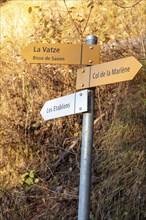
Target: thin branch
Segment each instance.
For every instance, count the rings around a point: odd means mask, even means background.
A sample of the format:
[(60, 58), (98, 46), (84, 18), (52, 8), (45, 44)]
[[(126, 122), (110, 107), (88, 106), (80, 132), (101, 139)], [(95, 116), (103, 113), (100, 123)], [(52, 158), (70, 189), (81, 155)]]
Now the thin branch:
[(116, 2), (116, 0), (112, 0), (115, 5), (124, 9), (126, 8), (130, 8), (134, 7), (139, 4), (139, 3), (143, 1), (144, 0), (139, 0), (139, 1), (130, 6), (124, 6)]
[(82, 32), (82, 37), (83, 35), (83, 34), (85, 31), (87, 27), (87, 25), (89, 21), (93, 7), (93, 3), (95, 3), (93, 1), (95, 0), (92, 0), (89, 13), (85, 26)]
[(84, 30), (79, 30), (79, 29), (72, 16), (69, 11), (68, 7), (66, 3), (66, 0), (64, 0), (64, 2), (67, 12), (70, 17), (71, 20), (75, 26), (77, 30), (77, 31), (81, 37), (81, 40), (82, 42), (83, 34), (85, 31), (87, 27), (87, 25), (89, 21), (93, 7), (94, 0), (91, 1), (90, 9), (88, 17), (86, 21), (86, 23), (83, 29)]
[(82, 38), (82, 33), (79, 29), (73, 18), (70, 13), (68, 9), (68, 7), (66, 3), (66, 0), (64, 0), (64, 2), (67, 12), (70, 17), (70, 18), (77, 30), (77, 31)]
[[(77, 138), (73, 141), (72, 142), (70, 146), (67, 151), (65, 151), (59, 159), (52, 165), (50, 174), (43, 179), (45, 180), (49, 180), (51, 177), (53, 172), (56, 171), (56, 170), (62, 162), (63, 161), (64, 161), (71, 152), (76, 145), (81, 141), (81, 134), (82, 136), (81, 132), (80, 132)], [(100, 122), (102, 122), (102, 119), (105, 115), (105, 113), (101, 113), (99, 117), (94, 120), (94, 126)]]
[[(98, 98), (98, 106), (100, 114), (101, 115), (102, 115), (101, 102), (100, 93), (99, 89), (100, 90), (98, 86), (97, 90)], [(105, 130), (102, 118), (101, 116), (101, 123), (104, 134), (105, 132)], [(104, 116), (104, 115), (103, 114), (103, 116)]]

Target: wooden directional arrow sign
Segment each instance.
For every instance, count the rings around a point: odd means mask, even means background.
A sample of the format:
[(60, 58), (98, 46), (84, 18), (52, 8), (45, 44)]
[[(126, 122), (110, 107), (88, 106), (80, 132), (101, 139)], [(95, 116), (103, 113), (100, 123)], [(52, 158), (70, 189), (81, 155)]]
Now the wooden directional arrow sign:
[(115, 83), (125, 81), (132, 80), (142, 66), (142, 64), (137, 60), (133, 57), (128, 57), (126, 58), (125, 58), (109, 62), (96, 65), (95, 65), (91, 67), (87, 67), (83, 69), (79, 69), (77, 73), (77, 78), (76, 89), (79, 90), (85, 88), (95, 87), (97, 86)]
[(57, 118), (64, 116), (70, 115), (74, 114), (88, 111), (88, 90), (84, 90), (82, 91), (65, 96), (51, 100), (47, 101), (44, 105), (40, 112), (44, 120), (47, 120)]
[(22, 56), (30, 63), (39, 63), (58, 64), (74, 64), (93, 65), (99, 63), (99, 45), (89, 45), (83, 44), (85, 45), (65, 44), (57, 44), (37, 43), (30, 43), (22, 52)]

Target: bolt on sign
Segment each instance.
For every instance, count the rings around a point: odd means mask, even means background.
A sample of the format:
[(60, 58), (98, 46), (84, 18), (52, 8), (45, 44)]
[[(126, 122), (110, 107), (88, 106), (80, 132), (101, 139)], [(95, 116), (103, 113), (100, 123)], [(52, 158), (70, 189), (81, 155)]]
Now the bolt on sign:
[(78, 90), (86, 88), (94, 87), (102, 85), (110, 84), (125, 81), (132, 80), (142, 66), (142, 64), (136, 59), (132, 56), (131, 57), (123, 58), (124, 59), (115, 60), (110, 62), (99, 64), (89, 67), (83, 68), (78, 70), (77, 75), (76, 89)]
[(30, 43), (22, 52), (22, 56), (26, 59), (28, 63), (36, 63), (61, 64), (70, 64), (81, 65), (79, 64), (86, 65), (93, 65), (99, 63), (99, 54), (100, 46), (98, 45), (90, 45), (82, 44), (84, 45), (70, 44), (57, 44), (37, 43)]
[(47, 120), (57, 118), (64, 116), (75, 114), (88, 111), (88, 90), (84, 90), (82, 91), (65, 96), (61, 97), (45, 102), (45, 103), (40, 112), (44, 120)]

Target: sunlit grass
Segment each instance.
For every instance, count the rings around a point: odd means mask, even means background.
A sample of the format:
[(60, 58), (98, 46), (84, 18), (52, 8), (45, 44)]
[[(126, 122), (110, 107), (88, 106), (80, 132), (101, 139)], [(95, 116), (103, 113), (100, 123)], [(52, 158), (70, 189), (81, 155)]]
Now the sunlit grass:
[[(7, 206), (7, 195), (4, 196), (5, 213), (9, 212), (16, 213), (16, 206), (18, 211), (23, 198), (29, 201), (23, 200), (23, 205), (25, 202), (25, 208), (21, 207), (20, 215), (27, 219), (25, 215), (30, 214), (29, 220), (32, 216), (32, 205), (34, 205), (34, 210), (35, 215), (39, 214), (38, 210), (54, 211), (54, 207), (60, 206), (60, 211), (53, 213), (55, 219), (59, 219), (60, 215), (65, 216), (67, 208), (72, 213), (75, 209), (76, 205), (73, 200), (69, 201), (67, 197), (60, 202), (66, 192), (75, 191), (77, 197), (79, 170), (80, 139), (68, 158), (59, 165), (57, 170), (52, 172), (52, 166), (62, 155), (81, 134), (82, 115), (75, 115), (45, 122), (41, 118), (40, 111), (45, 101), (75, 92), (76, 75), (78, 66), (71, 66), (28, 64), (21, 55), (22, 49), (31, 42), (68, 43), (80, 43), (80, 37), (75, 25), (76, 24), (79, 30), (84, 30), (90, 9), (87, 1), (66, 1), (75, 24), (74, 24), (66, 10), (63, 1), (30, 1), (16, 0), (5, 3), (1, 8), (1, 73), (1, 77), (0, 81), (2, 94), (1, 99), (1, 122), (0, 139), (1, 143), (0, 152), (0, 190), (10, 192), (9, 199), (15, 200), (13, 193), (18, 190), (19, 201), (16, 199), (13, 209)], [(144, 164), (143, 148), (144, 138), (144, 128), (143, 124), (144, 114), (141, 108), (143, 102), (141, 100), (145, 100), (144, 91), (144, 77), (138, 78), (130, 84), (113, 85), (99, 88), (101, 99), (96, 93), (95, 120), (102, 112), (105, 117), (95, 125), (94, 152), (94, 164), (93, 169), (97, 178), (97, 182), (93, 192), (92, 202), (93, 216), (100, 213), (105, 217), (108, 212), (105, 208), (109, 207), (113, 212), (110, 217), (116, 220), (115, 216), (121, 217), (125, 215), (126, 206), (132, 210), (137, 208), (136, 202), (139, 202), (137, 195), (141, 193), (141, 187), (134, 180), (143, 182)], [(117, 56), (124, 56), (121, 43), (119, 43), (121, 38), (142, 34), (144, 33), (143, 14), (144, 9), (139, 6), (129, 12), (127, 9), (123, 11), (112, 5), (112, 1), (97, 1), (96, 7), (92, 11), (91, 17), (83, 36), (84, 40), (88, 34), (93, 34), (99, 36), (99, 41), (107, 46), (106, 52), (102, 49), (105, 59), (112, 60), (114, 51)], [(21, 176), (31, 172), (30, 171), (34, 172), (40, 180), (37, 185), (32, 185), (30, 192), (26, 192), (22, 185), (20, 185)], [(106, 43), (113, 39), (117, 40), (117, 46), (111, 48)], [(51, 180), (45, 181), (46, 176), (51, 173)], [(125, 41), (124, 47), (127, 51), (129, 43)], [(38, 194), (40, 204), (37, 208)], [(61, 187), (61, 192), (54, 191)], [(63, 201), (65, 205), (64, 211), (62, 208)], [(130, 202), (126, 196), (130, 194)], [(139, 88), (134, 85), (139, 82)], [(130, 89), (133, 82), (133, 90)], [(53, 196), (49, 196), (50, 190)], [(104, 62), (103, 57), (100, 62)], [(48, 205), (52, 208), (49, 210)], [(135, 193), (134, 196), (130, 192)], [(70, 207), (66, 206), (70, 203)]]

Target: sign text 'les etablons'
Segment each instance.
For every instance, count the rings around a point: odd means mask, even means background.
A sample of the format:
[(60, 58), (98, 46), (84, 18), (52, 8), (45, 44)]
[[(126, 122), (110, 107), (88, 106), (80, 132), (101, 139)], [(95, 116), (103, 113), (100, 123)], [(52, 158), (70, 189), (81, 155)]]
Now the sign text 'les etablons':
[(82, 90), (84, 91), (77, 92), (72, 94), (57, 98), (52, 100), (46, 101), (40, 112), (44, 120), (48, 120), (65, 116), (79, 113), (88, 111), (88, 90)]

